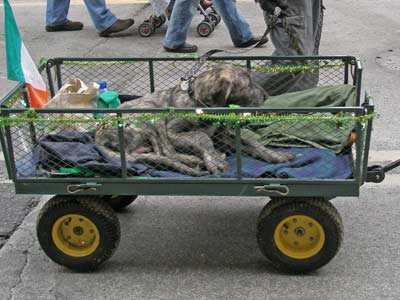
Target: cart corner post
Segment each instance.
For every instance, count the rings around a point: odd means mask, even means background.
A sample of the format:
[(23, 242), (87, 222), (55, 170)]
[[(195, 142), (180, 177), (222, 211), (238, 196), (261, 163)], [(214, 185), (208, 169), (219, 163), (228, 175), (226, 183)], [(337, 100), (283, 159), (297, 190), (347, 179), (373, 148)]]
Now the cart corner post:
[[(0, 126), (0, 142), (3, 152), (5, 163), (7, 171), (7, 174), (9, 178), (12, 178), (13, 176), (11, 169), (11, 165), (10, 163), (11, 161), (9, 153), (9, 149), (5, 138), (7, 134), (5, 130), (5, 125), (3, 126), (4, 125)], [(1, 107), (0, 110), (0, 116), (3, 117), (7, 117), (10, 115), (4, 111), (1, 110)]]
[(355, 62), (356, 68), (355, 74), (356, 92), (356, 104), (358, 107), (361, 103), (361, 97), (362, 79), (362, 75), (363, 69), (361, 61), (358, 58)]

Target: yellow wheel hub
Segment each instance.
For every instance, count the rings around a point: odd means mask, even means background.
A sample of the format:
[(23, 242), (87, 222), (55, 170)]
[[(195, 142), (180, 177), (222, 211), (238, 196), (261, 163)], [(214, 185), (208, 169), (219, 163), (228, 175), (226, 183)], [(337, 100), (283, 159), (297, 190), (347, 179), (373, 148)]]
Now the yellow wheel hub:
[(325, 234), (323, 229), (319, 222), (309, 216), (303, 215), (294, 215), (289, 217), (288, 217), (281, 221), (276, 228), (274, 234), (274, 240), (277, 247), (283, 254), (291, 258), (298, 259), (307, 259), (317, 254), (322, 249), (325, 242)]
[(99, 232), (95, 224), (89, 219), (81, 215), (75, 214), (68, 214), (57, 219), (52, 228), (52, 237), (55, 244), (58, 249), (65, 254), (74, 257), (82, 257), (90, 255), (98, 248), (100, 241), (100, 237)]

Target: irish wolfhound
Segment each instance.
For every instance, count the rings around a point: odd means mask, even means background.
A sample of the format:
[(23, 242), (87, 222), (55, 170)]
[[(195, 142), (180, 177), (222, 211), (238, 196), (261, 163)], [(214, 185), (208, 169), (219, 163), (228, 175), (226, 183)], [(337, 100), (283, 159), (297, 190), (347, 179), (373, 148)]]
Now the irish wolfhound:
[[(216, 174), (227, 171), (228, 166), (224, 154), (217, 150), (223, 147), (212, 140), (217, 128), (210, 125), (206, 126), (197, 122), (183, 119), (165, 120), (160, 119), (154, 122), (147, 121), (142, 123), (140, 127), (132, 126), (124, 127), (124, 139), (126, 159), (132, 162), (139, 162), (154, 166), (159, 166), (191, 176), (200, 176), (210, 174)], [(219, 65), (200, 74), (194, 81), (191, 87), (192, 93), (185, 92), (178, 86), (146, 95), (141, 98), (121, 104), (118, 108), (129, 109), (162, 108), (169, 107), (182, 108), (225, 107), (231, 104), (235, 104), (244, 107), (257, 107), (261, 105), (267, 96), (264, 90), (252, 80), (250, 73), (246, 69), (225, 65)], [(242, 151), (268, 162), (275, 163), (286, 162), (294, 158), (292, 154), (273, 151), (254, 140), (242, 138)], [(109, 125), (104, 125), (96, 131), (96, 144), (106, 149), (113, 155), (119, 155), (119, 140), (117, 130)], [(218, 143), (222, 143), (229, 147), (234, 149), (234, 138), (228, 131), (219, 134)]]

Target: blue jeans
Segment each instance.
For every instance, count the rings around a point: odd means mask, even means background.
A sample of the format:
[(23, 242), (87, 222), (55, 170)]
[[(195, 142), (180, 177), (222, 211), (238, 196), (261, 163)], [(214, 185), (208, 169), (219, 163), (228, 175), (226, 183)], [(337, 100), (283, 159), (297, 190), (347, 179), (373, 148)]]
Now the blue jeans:
[[(189, 30), (190, 25), (200, 0), (176, 0), (170, 20), (164, 42), (164, 46), (168, 48), (176, 48), (184, 44)], [(247, 22), (240, 14), (236, 6), (236, 0), (215, 0), (214, 3), (217, 11), (221, 16), (229, 31), (230, 36), (233, 43), (236, 46), (253, 38), (253, 35)]]
[[(88, 10), (92, 20), (98, 32), (102, 32), (114, 24), (118, 19), (112, 14), (110, 10), (106, 8), (105, 0), (84, 0), (86, 6)], [(46, 25), (57, 25), (62, 24), (66, 22), (70, 4), (70, 0), (47, 0), (46, 19)]]

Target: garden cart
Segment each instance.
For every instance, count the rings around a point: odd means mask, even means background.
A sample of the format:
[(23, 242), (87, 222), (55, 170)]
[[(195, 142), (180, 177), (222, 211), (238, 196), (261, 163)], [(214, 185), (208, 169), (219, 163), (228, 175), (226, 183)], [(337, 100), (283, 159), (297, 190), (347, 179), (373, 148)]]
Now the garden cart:
[[(323, 91), (348, 91), (341, 104), (335, 103), (337, 96), (328, 98), (330, 102), (315, 106), (301, 105), (311, 94), (300, 99), (300, 106), (278, 106), (213, 108), (191, 108), (179, 109), (170, 107), (142, 110), (109, 108), (71, 109), (49, 108), (33, 110), (21, 106), (21, 100), (30, 103), (24, 85), (20, 83), (1, 100), (0, 138), (9, 177), (13, 182), (17, 194), (42, 194), (55, 195), (42, 208), (37, 221), (37, 237), (44, 251), (55, 262), (72, 269), (83, 271), (95, 269), (111, 257), (118, 245), (120, 238), (120, 227), (116, 212), (133, 202), (138, 195), (247, 196), (267, 197), (271, 199), (261, 211), (257, 220), (257, 240), (261, 251), (276, 268), (285, 272), (307, 272), (324, 266), (336, 255), (342, 242), (343, 228), (341, 217), (330, 201), (336, 197), (357, 197), (364, 182), (381, 182), (386, 172), (400, 165), (399, 161), (384, 167), (379, 166), (367, 167), (374, 110), (370, 97), (361, 95), (362, 65), (356, 58), (349, 56), (293, 57), (281, 57), (211, 57), (202, 68), (206, 69), (214, 65), (227, 64), (246, 68), (261, 79), (266, 73), (274, 83), (270, 87), (282, 86), (299, 76), (313, 78), (306, 88), (318, 88)], [(206, 174), (191, 176), (164, 166), (129, 160), (129, 155), (125, 150), (124, 132), (133, 126), (140, 127), (145, 122), (173, 118), (194, 119), (226, 129), (233, 143), (227, 147), (218, 149), (229, 165), (229, 170), (220, 174)], [(69, 78), (79, 78), (86, 83), (104, 81), (123, 98), (133, 99), (148, 93), (174, 86), (196, 62), (196, 58), (62, 58), (48, 59), (39, 66), (53, 97)], [(267, 163), (247, 153), (242, 141), (247, 135), (261, 142), (267, 147), (293, 153), (296, 157), (295, 161), (282, 164)], [(96, 146), (96, 131), (99, 126), (107, 126), (114, 129), (119, 138), (118, 158), (109, 158)], [(283, 93), (270, 88), (271, 102)], [(227, 137), (216, 136), (215, 145)]]

